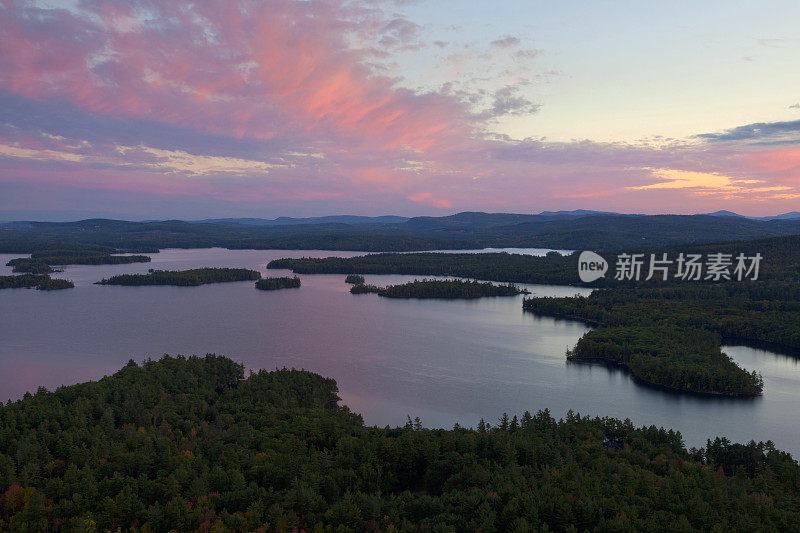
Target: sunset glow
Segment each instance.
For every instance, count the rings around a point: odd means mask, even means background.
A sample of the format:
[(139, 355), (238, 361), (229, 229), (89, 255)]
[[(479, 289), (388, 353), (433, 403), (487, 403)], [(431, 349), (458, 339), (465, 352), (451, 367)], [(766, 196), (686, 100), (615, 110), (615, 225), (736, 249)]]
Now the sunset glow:
[[(741, 8), (705, 8), (664, 42), (685, 5), (678, 3), (658, 16), (635, 7), (624, 14), (629, 33), (616, 33), (618, 6), (593, 20), (569, 22), (578, 5), (536, 7), (526, 2), (501, 2), (490, 13), (445, 2), (299, 1), (166, 3), (141, 1), (29, 2), (5, 0), (0, 1), (0, 220), (25, 219), (32, 213), (50, 212), (54, 220), (71, 213), (138, 218), (351, 214), (444, 214), (467, 210), (519, 212), (581, 208), (646, 213), (694, 213), (726, 209), (750, 215), (776, 214), (800, 208), (800, 75), (796, 69), (777, 67), (800, 51), (791, 22), (798, 19), (800, 7), (787, 1), (776, 19)], [(736, 32), (696, 31), (718, 19)], [(620, 56), (618, 48), (633, 38), (642, 45)]]

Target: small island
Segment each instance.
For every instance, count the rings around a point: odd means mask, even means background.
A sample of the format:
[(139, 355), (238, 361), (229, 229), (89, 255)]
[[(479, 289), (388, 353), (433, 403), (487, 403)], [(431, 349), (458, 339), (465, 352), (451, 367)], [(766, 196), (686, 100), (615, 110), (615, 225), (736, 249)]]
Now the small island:
[(345, 283), (356, 285), (363, 284), (365, 283), (365, 279), (364, 276), (357, 274), (348, 274), (345, 279)]
[(158, 270), (150, 269), (147, 274), (121, 274), (95, 283), (101, 285), (114, 285), (135, 286), (158, 285), (189, 286), (198, 286), (204, 284), (256, 280), (262, 277), (258, 271), (240, 268), (201, 268), (179, 271)]
[(13, 266), (12, 272), (19, 273), (42, 274), (48, 274), (56, 271), (48, 263), (41, 259), (33, 258), (16, 258), (18, 259), (13, 259), (6, 263), (6, 266)]
[(436, 280), (422, 279), (407, 283), (389, 286), (382, 288), (372, 285), (360, 284), (354, 285), (351, 289), (351, 293), (355, 294), (376, 293), (380, 296), (391, 298), (411, 298), (452, 299), (471, 299), (496, 296), (515, 296), (521, 294), (529, 294), (529, 290), (510, 284), (496, 285), (490, 282), (485, 282), (461, 280)]
[(295, 276), (296, 277), (272, 277), (259, 279), (254, 286), (260, 290), (275, 290), (291, 288), (299, 288), (301, 285), (301, 281), (299, 277)]
[(57, 290), (70, 288), (74, 288), (73, 282), (69, 280), (54, 278), (50, 278), (50, 276), (45, 274), (40, 275), (34, 274), (20, 274), (22, 275), (0, 276), (0, 289), (19, 288), (35, 288), (38, 290)]

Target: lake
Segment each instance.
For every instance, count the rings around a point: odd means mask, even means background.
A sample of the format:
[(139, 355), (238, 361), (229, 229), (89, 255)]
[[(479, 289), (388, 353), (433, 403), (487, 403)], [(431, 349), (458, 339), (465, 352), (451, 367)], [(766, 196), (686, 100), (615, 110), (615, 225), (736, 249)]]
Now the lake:
[[(687, 446), (702, 446), (708, 437), (725, 436), (737, 442), (772, 439), (778, 447), (800, 457), (800, 362), (796, 358), (748, 347), (724, 347), (745, 369), (761, 371), (765, 381), (763, 398), (729, 399), (677, 395), (635, 384), (624, 371), (566, 362), (565, 353), (588, 328), (581, 323), (542, 317), (521, 311), (522, 296), (462, 301), (384, 299), (374, 295), (351, 295), (342, 275), (303, 275), (301, 289), (258, 292), (250, 281), (192, 287), (133, 287), (93, 285), (95, 281), (120, 273), (146, 272), (148, 268), (183, 269), (209, 266), (254, 268), (269, 276), (288, 275), (287, 271), (265, 269), (266, 262), (281, 257), (362, 255), (358, 252), (198, 249), (166, 250), (152, 256), (152, 263), (125, 265), (71, 266), (58, 276), (74, 280), (76, 289), (48, 292), (23, 289), (0, 290), (0, 400), (15, 399), (41, 385), (49, 388), (97, 378), (120, 369), (130, 358), (139, 361), (164, 354), (225, 354), (253, 369), (285, 367), (305, 368), (337, 380), (344, 405), (363, 415), (367, 424), (396, 426), (417, 415), (427, 427), (476, 426), (480, 417), (494, 424), (503, 412), (515, 414), (547, 408), (558, 418), (571, 409), (582, 414), (631, 418), (637, 425), (652, 424), (681, 430)], [(536, 295), (570, 295), (589, 291), (571, 287), (524, 285)], [(410, 280), (415, 276), (367, 276), (367, 282), (382, 285)], [(19, 254), (0, 254), (1, 265)], [(10, 273), (10, 267), (1, 266), (0, 274)]]

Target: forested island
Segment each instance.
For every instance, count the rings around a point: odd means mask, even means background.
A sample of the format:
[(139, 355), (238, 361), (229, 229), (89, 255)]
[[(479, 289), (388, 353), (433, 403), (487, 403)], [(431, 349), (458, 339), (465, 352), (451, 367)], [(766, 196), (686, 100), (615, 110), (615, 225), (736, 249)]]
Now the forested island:
[(292, 277), (269, 277), (260, 279), (256, 282), (255, 287), (260, 290), (277, 290), (291, 288), (299, 288), (301, 285), (301, 281), (299, 277), (296, 276)]
[(62, 244), (56, 247), (36, 247), (29, 258), (16, 258), (7, 262), (6, 266), (12, 266), (14, 272), (22, 272), (38, 274), (46, 274), (54, 271), (53, 265), (75, 265), (126, 264), (144, 262), (151, 262), (151, 257), (142, 255), (116, 255), (119, 251), (111, 247), (71, 244)]
[(345, 283), (356, 285), (365, 283), (365, 277), (357, 274), (348, 274), (345, 279)]
[(65, 530), (213, 531), (300, 530), (375, 531), (379, 530), (590, 531), (700, 530), (705, 531), (792, 531), (800, 529), (800, 468), (795, 460), (769, 443), (736, 444), (717, 437), (700, 449), (685, 449), (680, 433), (608, 418), (588, 418), (569, 412), (563, 420), (554, 419), (548, 411), (511, 417), (503, 415), (493, 424), (480, 423), (477, 429), (424, 429), (418, 420), (397, 428), (366, 427), (361, 417), (338, 403), (336, 382), (311, 373), (293, 370), (259, 371), (244, 379), (243, 367), (227, 358), (211, 355), (201, 358), (167, 357), (139, 365), (132, 361), (113, 376), (48, 392), (45, 388), (0, 407), (0, 531)]
[(6, 266), (13, 266), (12, 272), (20, 273), (41, 274), (49, 274), (55, 272), (57, 269), (52, 268), (48, 263), (41, 259), (27, 258), (18, 258), (10, 260), (6, 264)]
[(494, 296), (513, 296), (521, 294), (530, 294), (527, 290), (512, 284), (496, 285), (489, 282), (484, 282), (461, 280), (436, 280), (422, 279), (402, 284), (392, 285), (383, 288), (372, 285), (367, 285), (362, 283), (354, 285), (350, 291), (354, 294), (376, 293), (380, 296), (391, 298), (470, 299)]
[(758, 374), (745, 372), (719, 350), (720, 342), (766, 343), (793, 353), (800, 353), (800, 285), (793, 281), (723, 282), (715, 285), (686, 283), (681, 285), (635, 289), (624, 288), (597, 290), (587, 297), (553, 298), (530, 298), (523, 303), (524, 309), (542, 314), (586, 321), (597, 326), (580, 340), (570, 357), (575, 360), (604, 360), (625, 366), (640, 380), (678, 390), (725, 395), (755, 395), (762, 391), (762, 383)]
[(19, 288), (35, 288), (38, 290), (58, 290), (70, 288), (74, 288), (73, 282), (69, 280), (53, 278), (46, 274), (19, 274), (21, 275), (0, 276), (0, 289)]
[(574, 284), (579, 281), (577, 277), (577, 256), (571, 264), (570, 257), (554, 252), (546, 256), (536, 256), (504, 253), (448, 253), (427, 252), (423, 253), (382, 253), (346, 258), (338, 257), (316, 258), (287, 258), (272, 260), (267, 265), (267, 269), (288, 269), (299, 274), (345, 274), (349, 275), (380, 274), (448, 276), (514, 283), (535, 283)]
[(123, 274), (104, 279), (95, 283), (101, 285), (119, 285), (132, 286), (155, 285), (196, 286), (204, 284), (241, 281), (256, 280), (262, 277), (258, 271), (241, 268), (201, 268), (179, 271), (157, 270), (149, 269), (148, 274)]

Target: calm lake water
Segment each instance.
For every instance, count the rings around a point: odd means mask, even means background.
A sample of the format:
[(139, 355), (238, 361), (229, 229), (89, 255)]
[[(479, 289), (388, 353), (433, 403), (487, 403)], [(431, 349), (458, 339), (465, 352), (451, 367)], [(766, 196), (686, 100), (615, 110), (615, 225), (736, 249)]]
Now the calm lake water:
[[(269, 276), (286, 275), (287, 271), (265, 270), (266, 263), (274, 258), (309, 256), (352, 256), (360, 253), (320, 251), (168, 250), (152, 255), (153, 263), (127, 265), (71, 266), (58, 276), (74, 280), (76, 289), (48, 292), (23, 289), (0, 290), (0, 400), (19, 398), (26, 391), (100, 378), (117, 370), (131, 358), (138, 361), (165, 353), (191, 355), (211, 352), (227, 355), (251, 368), (301, 367), (337, 379), (343, 403), (363, 415), (367, 424), (402, 425), (408, 416), (419, 416), (427, 427), (475, 426), (480, 418), (494, 423), (504, 411), (513, 414), (548, 408), (558, 418), (571, 409), (582, 414), (631, 418), (635, 423), (680, 429), (688, 446), (704, 446), (706, 438), (721, 435), (739, 442), (773, 439), (777, 446), (800, 457), (800, 362), (792, 357), (745, 347), (726, 347), (726, 351), (745, 368), (761, 371), (765, 382), (764, 396), (753, 400), (719, 399), (675, 395), (635, 384), (626, 373), (600, 366), (567, 364), (564, 353), (588, 329), (581, 323), (536, 316), (521, 310), (522, 297), (489, 298), (472, 301), (398, 300), (369, 295), (351, 295), (342, 275), (302, 276), (302, 288), (270, 292), (255, 290), (252, 282), (214, 284), (197, 287), (129, 287), (92, 285), (101, 278), (122, 273), (145, 272), (150, 268), (177, 269), (217, 266), (254, 268)], [(569, 295), (584, 291), (577, 288), (527, 285), (535, 295)], [(368, 283), (386, 284), (415, 279), (411, 276), (367, 276)], [(18, 255), (0, 255), (0, 265)], [(0, 266), (0, 273), (8, 274), (11, 267)]]

